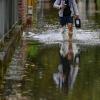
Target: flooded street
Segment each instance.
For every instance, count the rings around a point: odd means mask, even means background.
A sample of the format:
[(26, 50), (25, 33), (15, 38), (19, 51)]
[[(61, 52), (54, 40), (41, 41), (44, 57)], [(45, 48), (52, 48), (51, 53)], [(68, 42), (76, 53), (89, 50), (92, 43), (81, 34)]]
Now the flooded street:
[[(100, 6), (96, 9), (94, 4), (92, 0), (91, 4), (90, 1), (86, 6), (85, 1), (87, 0), (80, 0), (79, 4), (80, 10), (80, 16), (82, 20), (82, 28), (77, 30), (74, 26), (74, 29), (73, 42), (68, 44), (68, 41), (67, 43), (68, 48), (71, 48), (76, 58), (75, 57), (74, 65), (69, 68), (67, 68), (67, 79), (66, 84), (63, 84), (64, 78), (63, 80), (62, 74), (61, 63), (62, 59), (60, 54), (64, 48), (64, 44), (67, 42), (63, 41), (64, 34), (62, 35), (60, 31), (60, 24), (59, 26), (57, 11), (50, 6), (48, 2), (42, 4), (40, 0), (39, 4), (37, 5), (37, 9), (36, 8), (37, 15), (33, 15), (33, 20), (35, 20), (33, 29), (29, 30), (28, 35), (24, 31), (22, 38), (18, 41), (20, 41), (18, 46), (17, 46), (9, 64), (5, 67), (0, 63), (1, 64), (0, 79), (0, 100), (99, 100), (100, 96), (99, 97), (100, 89), (100, 71), (99, 73), (100, 67)], [(42, 9), (38, 7), (38, 5), (41, 5)], [(44, 4), (46, 8), (43, 8)], [(48, 4), (47, 7), (46, 3)]]

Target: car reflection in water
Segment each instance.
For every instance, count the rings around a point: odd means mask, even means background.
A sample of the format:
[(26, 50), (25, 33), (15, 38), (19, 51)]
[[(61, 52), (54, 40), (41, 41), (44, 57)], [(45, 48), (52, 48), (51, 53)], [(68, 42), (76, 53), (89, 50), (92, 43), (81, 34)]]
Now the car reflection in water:
[(60, 54), (59, 52), (60, 56), (60, 64), (58, 66), (57, 73), (54, 73), (53, 76), (54, 82), (56, 83), (57, 87), (58, 87), (63, 90), (67, 92), (70, 90), (72, 90), (77, 76), (79, 70), (80, 56), (80, 50), (77, 45), (77, 44), (70, 42), (63, 42), (60, 46)]

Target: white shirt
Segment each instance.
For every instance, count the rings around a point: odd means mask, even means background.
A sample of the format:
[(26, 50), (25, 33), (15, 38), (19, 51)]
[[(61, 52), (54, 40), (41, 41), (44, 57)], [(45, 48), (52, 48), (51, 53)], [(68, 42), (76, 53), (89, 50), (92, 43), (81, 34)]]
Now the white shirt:
[[(55, 1), (53, 6), (58, 9), (59, 9), (59, 17), (63, 17), (63, 9), (64, 11), (63, 7), (65, 3), (64, 0), (57, 0)], [(70, 5), (71, 15), (71, 16), (75, 15), (79, 15), (78, 6), (79, 5), (77, 5), (75, 0), (72, 0)], [(60, 8), (61, 8), (61, 9), (60, 10)]]

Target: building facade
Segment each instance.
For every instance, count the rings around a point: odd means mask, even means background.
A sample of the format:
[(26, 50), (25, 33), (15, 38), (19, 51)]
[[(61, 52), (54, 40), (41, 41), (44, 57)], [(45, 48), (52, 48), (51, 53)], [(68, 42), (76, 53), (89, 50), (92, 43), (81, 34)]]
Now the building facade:
[(26, 0), (0, 0), (0, 39), (5, 36), (14, 25), (16, 25), (16, 23), (20, 20), (22, 20), (22, 22), (25, 21), (26, 11)]

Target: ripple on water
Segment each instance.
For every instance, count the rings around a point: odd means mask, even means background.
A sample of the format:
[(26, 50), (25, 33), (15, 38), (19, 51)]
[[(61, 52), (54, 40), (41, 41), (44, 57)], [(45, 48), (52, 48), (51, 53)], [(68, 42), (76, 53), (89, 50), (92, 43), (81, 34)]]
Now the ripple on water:
[[(100, 45), (100, 33), (95, 31), (90, 30), (86, 30), (78, 29), (74, 28), (73, 39), (78, 41), (78, 44), (82, 44), (85, 45), (83, 44), (88, 45)], [(59, 43), (63, 41), (62, 30), (61, 29), (58, 29), (54, 30), (48, 30), (43, 33), (44, 34), (39, 34), (31, 35), (34, 34), (30, 32), (28, 38), (26, 39), (33, 40), (37, 40), (42, 43), (49, 44)]]

